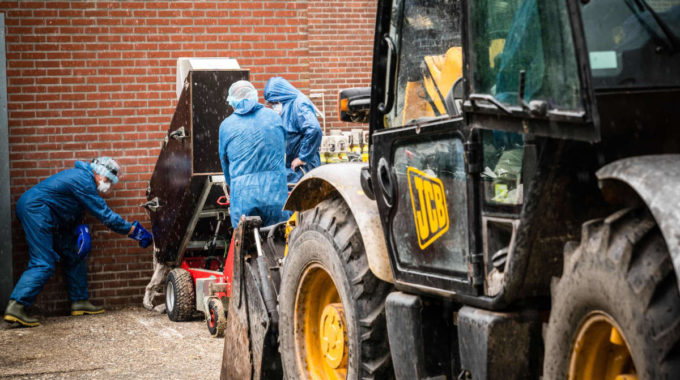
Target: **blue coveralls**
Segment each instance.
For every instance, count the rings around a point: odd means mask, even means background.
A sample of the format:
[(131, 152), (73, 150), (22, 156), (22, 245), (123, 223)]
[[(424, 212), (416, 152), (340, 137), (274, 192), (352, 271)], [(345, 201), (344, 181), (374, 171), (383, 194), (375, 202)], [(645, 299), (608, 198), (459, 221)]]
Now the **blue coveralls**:
[[(322, 131), (314, 110), (312, 102), (303, 94), (283, 78), (275, 77), (269, 80), (264, 89), (264, 97), (269, 102), (282, 104), (282, 110), (281, 117), (287, 134), (286, 147), (286, 157), (287, 179), (289, 183), (296, 183), (307, 172), (320, 165), (319, 147), (322, 139)], [(307, 164), (302, 166), (304, 173), (299, 169), (293, 172), (290, 168), (292, 162), (295, 158), (299, 158)]]
[(242, 100), (236, 107), (233, 113), (222, 122), (219, 129), (219, 154), (226, 182), (231, 192), (231, 201), (230, 212), (232, 226), (236, 227), (241, 216), (260, 216), (265, 227), (287, 219), (288, 213), (282, 210), (287, 197), (286, 171), (284, 166), (285, 134), (281, 119), (277, 113), (252, 100)]
[(98, 193), (93, 172), (89, 163), (77, 161), (74, 169), (68, 169), (47, 178), (24, 193), (20, 198), (16, 206), (16, 213), (23, 227), (28, 243), (30, 257), (27, 270), (22, 274), (9, 298), (27, 306), (32, 305), (45, 284), (53, 274), (57, 262), (63, 261), (68, 294), (71, 302), (88, 299), (87, 278), (87, 268), (86, 261), (78, 258), (76, 254), (76, 227), (81, 223), (86, 209), (111, 229), (121, 234), (127, 234), (132, 226), (108, 207), (105, 201)]

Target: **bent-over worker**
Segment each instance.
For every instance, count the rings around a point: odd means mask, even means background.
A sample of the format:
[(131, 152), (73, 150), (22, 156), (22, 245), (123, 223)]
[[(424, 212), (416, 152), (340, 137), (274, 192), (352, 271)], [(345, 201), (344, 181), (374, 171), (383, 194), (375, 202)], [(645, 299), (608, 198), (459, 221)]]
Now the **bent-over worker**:
[(78, 315), (103, 313), (104, 309), (89, 302), (88, 297), (86, 258), (91, 247), (89, 227), (81, 224), (86, 210), (96, 217), (109, 228), (118, 233), (125, 234), (138, 241), (141, 247), (146, 248), (152, 241), (152, 236), (136, 221), (131, 224), (109, 208), (100, 193), (108, 193), (112, 185), (118, 181), (119, 165), (110, 157), (100, 157), (89, 163), (77, 161), (74, 168), (68, 169), (51, 176), (31, 188), (21, 196), (16, 206), (16, 213), (25, 233), (29, 250), (29, 257), (28, 267), (15, 286), (4, 314), (4, 320), (31, 327), (40, 325), (38, 319), (26, 312), (25, 308), (32, 305), (45, 284), (54, 273), (57, 262), (63, 263), (68, 295), (71, 302), (71, 315)]
[(286, 171), (284, 166), (285, 144), (285, 134), (280, 117), (273, 111), (258, 103), (257, 92), (250, 82), (242, 80), (232, 84), (229, 89), (227, 101), (235, 111), (222, 122), (219, 128), (219, 154), (226, 182), (231, 192), (231, 207), (230, 211), (232, 227), (236, 227), (241, 216), (260, 216), (265, 227), (286, 220), (289, 213), (282, 211), (287, 195)]
[(296, 183), (307, 172), (320, 165), (319, 147), (322, 139), (322, 131), (311, 100), (286, 80), (280, 77), (273, 77), (267, 83), (264, 90), (264, 97), (267, 102), (273, 104), (272, 109), (280, 113), (286, 133), (286, 156), (287, 182)]

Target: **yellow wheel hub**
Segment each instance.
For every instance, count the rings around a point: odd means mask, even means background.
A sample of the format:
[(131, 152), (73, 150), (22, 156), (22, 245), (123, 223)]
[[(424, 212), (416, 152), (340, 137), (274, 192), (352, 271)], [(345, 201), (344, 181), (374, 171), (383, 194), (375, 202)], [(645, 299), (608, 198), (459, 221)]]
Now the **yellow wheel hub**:
[(345, 345), (346, 333), (343, 308), (341, 303), (328, 304), (324, 309), (322, 314), (320, 327), (321, 331), (321, 351), (327, 363), (331, 368), (336, 369), (340, 367), (343, 362), (344, 357), (346, 365)]
[(310, 379), (338, 380), (346, 378), (348, 353), (347, 334), (343, 305), (336, 287), (329, 273), (320, 264), (311, 264), (303, 273), (300, 279), (295, 307), (294, 328), (297, 361), (301, 378)]
[(590, 314), (581, 325), (576, 340), (572, 346), (568, 380), (638, 380), (633, 361), (627, 344), (619, 328), (610, 316), (600, 312)]

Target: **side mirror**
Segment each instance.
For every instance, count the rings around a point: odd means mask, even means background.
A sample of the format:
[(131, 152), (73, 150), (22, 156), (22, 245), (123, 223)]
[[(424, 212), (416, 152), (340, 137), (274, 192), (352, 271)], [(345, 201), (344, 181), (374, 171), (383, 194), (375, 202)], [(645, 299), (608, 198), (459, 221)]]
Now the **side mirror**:
[(341, 121), (363, 123), (368, 123), (369, 119), (370, 103), (371, 91), (370, 87), (365, 87), (361, 88), (353, 88), (342, 90), (339, 93), (338, 108), (339, 106), (339, 117)]

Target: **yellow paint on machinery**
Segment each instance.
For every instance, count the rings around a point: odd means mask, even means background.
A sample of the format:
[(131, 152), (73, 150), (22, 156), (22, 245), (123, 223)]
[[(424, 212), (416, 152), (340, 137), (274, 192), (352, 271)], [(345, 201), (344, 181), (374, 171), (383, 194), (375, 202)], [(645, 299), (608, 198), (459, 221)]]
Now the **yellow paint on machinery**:
[(462, 47), (452, 47), (443, 55), (439, 55), (427, 56), (424, 58), (429, 75), (424, 78), (424, 85), (430, 97), (437, 108), (439, 114), (446, 114), (446, 110), (444, 104), (444, 100), (458, 78), (462, 77)]
[(432, 117), (438, 115), (445, 115), (447, 112), (444, 104), (444, 100), (458, 78), (462, 77), (462, 47), (450, 47), (445, 54), (428, 56), (424, 57), (425, 66), (427, 70), (422, 80), (417, 81), (407, 82), (404, 93), (404, 106), (402, 116), (402, 126), (413, 120), (423, 117)]
[(295, 227), (297, 223), (298, 212), (296, 210), (288, 220), (286, 223), (285, 232), (285, 238), (286, 244), (284, 252), (284, 257), (287, 256), (288, 252), (288, 247), (289, 237), (291, 233)]
[(594, 312), (589, 315), (582, 324), (572, 347), (568, 378), (570, 380), (634, 380), (638, 379), (628, 346), (619, 328), (610, 316), (600, 312)]
[(335, 285), (329, 273), (319, 264), (312, 264), (306, 269), (301, 277), (295, 308), (294, 325), (297, 363), (301, 373), (308, 379), (337, 380), (346, 378), (348, 353), (346, 325), (342, 303)]
[(414, 222), (417, 232), (419, 246), (421, 250), (425, 249), (445, 233), (449, 228), (450, 222), (446, 202), (444, 186), (440, 179), (429, 175), (413, 167), (408, 167), (407, 172), (409, 180), (409, 188), (412, 206), (413, 210)]
[(321, 338), (320, 343), (322, 353), (326, 361), (331, 368), (336, 369), (347, 366), (346, 323), (344, 317), (344, 311), (341, 303), (333, 303), (326, 306), (323, 311), (320, 323)]

